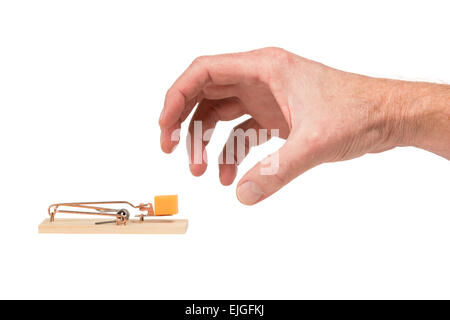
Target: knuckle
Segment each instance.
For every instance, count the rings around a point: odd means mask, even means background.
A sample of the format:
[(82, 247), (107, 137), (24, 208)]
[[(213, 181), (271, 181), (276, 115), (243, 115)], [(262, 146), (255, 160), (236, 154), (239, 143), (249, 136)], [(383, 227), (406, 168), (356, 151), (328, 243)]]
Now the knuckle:
[(306, 149), (306, 150), (310, 152), (316, 150), (321, 150), (324, 145), (326, 141), (326, 136), (324, 130), (320, 128), (316, 128), (314, 129), (309, 131), (307, 135), (305, 136), (304, 141)]
[(166, 93), (165, 96), (165, 102), (167, 102), (168, 98), (171, 96), (172, 92), (172, 88), (169, 88)]
[(276, 47), (270, 47), (263, 49), (266, 57), (273, 63), (280, 65), (287, 63), (289, 59), (290, 53), (282, 48)]
[(262, 78), (265, 83), (270, 83), (278, 79), (280, 74), (288, 70), (292, 60), (292, 54), (285, 50), (281, 48), (275, 47), (270, 47), (262, 49), (262, 57), (265, 67), (262, 71)]
[(278, 170), (274, 173), (273, 177), (275, 181), (275, 184), (279, 186), (280, 187), (285, 185), (291, 180), (290, 178), (292, 174), (293, 168), (292, 170), (292, 165), (288, 163), (283, 163), (283, 164), (279, 166)]
[(200, 56), (196, 58), (195, 58), (192, 63), (193, 67), (195, 65), (200, 65), (204, 64), (206, 59), (207, 59), (207, 56)]
[(170, 103), (170, 98), (173, 102), (174, 97), (176, 97), (179, 92), (184, 98), (184, 94), (179, 90), (176, 87), (172, 86), (173, 87), (169, 88), (165, 95), (164, 104)]

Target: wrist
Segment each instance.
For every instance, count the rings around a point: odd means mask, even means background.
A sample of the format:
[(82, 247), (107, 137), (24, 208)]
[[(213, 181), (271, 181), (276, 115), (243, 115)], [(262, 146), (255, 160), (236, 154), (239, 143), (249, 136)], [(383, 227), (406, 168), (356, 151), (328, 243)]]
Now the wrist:
[(413, 91), (409, 82), (386, 79), (382, 79), (384, 89), (383, 92), (383, 105), (382, 109), (385, 115), (385, 129), (388, 142), (392, 147), (403, 146), (412, 146), (415, 142), (420, 121), (418, 119), (421, 117), (417, 109), (411, 105), (415, 103), (415, 98), (409, 94)]
[(419, 82), (413, 82), (394, 80), (380, 79), (384, 88), (384, 96), (382, 109), (385, 114), (385, 127), (387, 139), (391, 147), (402, 146), (412, 146), (428, 150), (448, 158), (450, 155), (450, 86)]

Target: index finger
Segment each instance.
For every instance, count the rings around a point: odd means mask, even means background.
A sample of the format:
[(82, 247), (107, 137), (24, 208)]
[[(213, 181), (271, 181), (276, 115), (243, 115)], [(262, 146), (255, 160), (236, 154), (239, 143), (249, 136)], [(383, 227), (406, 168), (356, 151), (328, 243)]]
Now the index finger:
[[(251, 57), (250, 52), (244, 53), (227, 54), (212, 56), (206, 56), (197, 58), (175, 82), (167, 92), (165, 99), (164, 106), (160, 118), (159, 123), (162, 130), (162, 141), (166, 141), (168, 137), (172, 134), (172, 128), (178, 128), (196, 103), (196, 97), (201, 96), (202, 91), (208, 84), (221, 85), (230, 85), (237, 84), (258, 78), (257, 69), (254, 61)], [(165, 151), (172, 151), (172, 147)]]
[(206, 56), (197, 58), (179, 78), (175, 82), (167, 92), (164, 105), (160, 119), (160, 126), (166, 128), (174, 125), (185, 109), (187, 102), (193, 99), (200, 94), (205, 86), (211, 83), (217, 85), (228, 85), (237, 84), (250, 79), (257, 77), (256, 70), (254, 67), (253, 59), (249, 59), (249, 53), (235, 53), (233, 54), (227, 54), (212, 56)]

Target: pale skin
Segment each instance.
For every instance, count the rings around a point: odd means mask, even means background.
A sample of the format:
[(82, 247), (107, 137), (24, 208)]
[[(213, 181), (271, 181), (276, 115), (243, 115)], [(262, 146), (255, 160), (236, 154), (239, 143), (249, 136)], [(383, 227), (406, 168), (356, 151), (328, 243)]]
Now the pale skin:
[[(450, 160), (450, 85), (374, 78), (337, 70), (278, 48), (265, 48), (248, 52), (198, 57), (168, 90), (159, 122), (161, 129), (161, 149), (167, 153), (171, 153), (179, 141), (174, 132), (198, 104), (191, 121), (201, 120), (205, 130), (214, 128), (219, 121), (228, 121), (247, 115), (252, 117), (236, 127), (243, 129), (279, 129), (279, 136), (286, 141), (278, 152), (279, 168), (275, 175), (261, 175), (260, 161), (242, 177), (237, 185), (236, 195), (243, 204), (251, 205), (260, 202), (306, 171), (322, 163), (347, 160), (369, 153), (381, 152), (400, 146), (413, 146), (427, 150)], [(238, 162), (219, 165), (220, 180), (223, 185), (231, 185), (236, 178)], [(206, 171), (207, 163), (206, 159), (200, 163), (189, 165), (193, 175), (200, 176)], [(206, 157), (206, 151), (201, 156)]]

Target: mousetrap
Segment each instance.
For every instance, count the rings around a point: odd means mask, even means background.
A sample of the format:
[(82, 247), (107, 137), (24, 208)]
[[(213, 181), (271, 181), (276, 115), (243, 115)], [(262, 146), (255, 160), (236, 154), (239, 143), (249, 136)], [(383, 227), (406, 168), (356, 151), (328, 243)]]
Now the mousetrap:
[[(60, 203), (50, 205), (48, 209), (49, 218), (46, 219), (40, 224), (38, 229), (39, 233), (93, 234), (181, 234), (186, 232), (188, 222), (184, 219), (162, 219), (159, 217), (172, 216), (178, 213), (178, 199), (177, 195), (154, 196), (154, 206), (150, 203), (143, 203), (136, 205), (126, 201), (86, 202)], [(83, 215), (89, 215), (94, 217), (86, 218), (59, 218), (60, 214)], [(141, 212), (130, 219), (130, 210), (137, 210)]]

